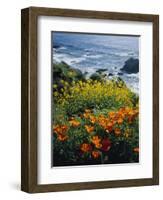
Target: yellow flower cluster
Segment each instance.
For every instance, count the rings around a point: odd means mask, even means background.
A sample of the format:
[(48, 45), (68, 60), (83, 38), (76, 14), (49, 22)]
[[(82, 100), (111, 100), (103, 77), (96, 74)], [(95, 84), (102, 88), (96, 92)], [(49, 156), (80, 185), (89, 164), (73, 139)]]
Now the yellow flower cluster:
[(110, 80), (106, 80), (105, 82), (101, 82), (94, 80), (89, 79), (86, 81), (82, 81), (74, 82), (73, 81), (71, 87), (67, 82), (63, 81), (62, 80), (62, 84), (64, 84), (64, 88), (62, 89), (62, 93), (54, 92), (54, 98), (58, 100), (58, 104), (59, 103), (63, 105), (71, 101), (83, 100), (86, 101), (93, 101), (97, 104), (100, 104), (101, 101), (110, 97), (114, 97), (117, 102), (122, 102), (126, 105), (131, 106), (132, 104), (131, 97), (133, 93), (125, 86), (119, 87), (114, 82)]

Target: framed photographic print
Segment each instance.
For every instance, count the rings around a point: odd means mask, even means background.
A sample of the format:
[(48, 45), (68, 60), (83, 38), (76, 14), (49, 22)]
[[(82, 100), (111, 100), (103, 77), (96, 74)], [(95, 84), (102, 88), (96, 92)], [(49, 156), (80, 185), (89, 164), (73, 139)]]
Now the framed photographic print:
[(48, 8), (31, 7), (22, 10), (21, 14), (22, 24), (22, 56), (22, 114), (21, 157), (22, 161), (21, 170), (21, 187), (23, 191), (31, 193), (89, 189), (97, 189), (119, 187), (159, 185), (159, 19), (159, 15), (91, 11)]

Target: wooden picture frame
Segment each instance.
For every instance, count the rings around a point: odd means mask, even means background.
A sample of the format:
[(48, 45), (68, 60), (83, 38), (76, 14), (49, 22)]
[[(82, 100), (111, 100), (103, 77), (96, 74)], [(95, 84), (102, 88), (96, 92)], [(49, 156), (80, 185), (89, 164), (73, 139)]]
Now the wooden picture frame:
[[(21, 190), (29, 193), (62, 191), (90, 189), (97, 189), (121, 187), (139, 186), (158, 185), (159, 183), (159, 15), (143, 14), (120, 13), (110, 12), (75, 10), (52, 8), (29, 7), (29, 8), (22, 9), (21, 14), (21, 86), (21, 160)], [(37, 80), (37, 69), (38, 71), (37, 62), (37, 20), (39, 16), (56, 16), (91, 19), (117, 20), (145, 22), (151, 22), (153, 25), (153, 174), (152, 178), (133, 179), (123, 180), (102, 181), (90, 182), (83, 182), (39, 185), (37, 182), (38, 173), (37, 168), (37, 141), (38, 137), (37, 126), (37, 119), (38, 115), (37, 104), (37, 87), (38, 89)]]

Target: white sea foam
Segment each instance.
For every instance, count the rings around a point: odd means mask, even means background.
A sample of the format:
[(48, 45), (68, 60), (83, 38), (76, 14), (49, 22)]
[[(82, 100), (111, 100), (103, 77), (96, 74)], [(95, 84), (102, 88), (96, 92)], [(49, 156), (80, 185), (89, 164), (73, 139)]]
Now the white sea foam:
[(103, 56), (99, 54), (97, 55), (98, 54), (95, 55), (91, 54), (93, 55), (89, 54), (85, 54), (84, 57), (89, 58), (101, 58)]
[(63, 61), (67, 63), (68, 64), (74, 66), (72, 65), (77, 64), (86, 59), (85, 57), (75, 57), (77, 58), (73, 57), (72, 57), (66, 54), (53, 54), (53, 62), (59, 62)]
[(120, 53), (116, 52), (112, 54), (114, 54), (114, 55), (122, 57), (126, 57), (130, 54), (124, 52), (120, 52), (122, 53), (118, 52)]
[(139, 77), (139, 73), (133, 73), (131, 74), (126, 74), (126, 76), (130, 78), (131, 76), (131, 78), (138, 77)]

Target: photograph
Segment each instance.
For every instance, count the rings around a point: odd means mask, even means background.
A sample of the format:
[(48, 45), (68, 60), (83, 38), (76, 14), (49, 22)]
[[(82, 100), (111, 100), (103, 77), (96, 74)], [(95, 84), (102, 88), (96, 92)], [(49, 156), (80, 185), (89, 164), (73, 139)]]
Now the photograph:
[(139, 163), (139, 36), (115, 35), (94, 34), (86, 33), (52, 32), (52, 166), (68, 166), (87, 165), (108, 164)]

